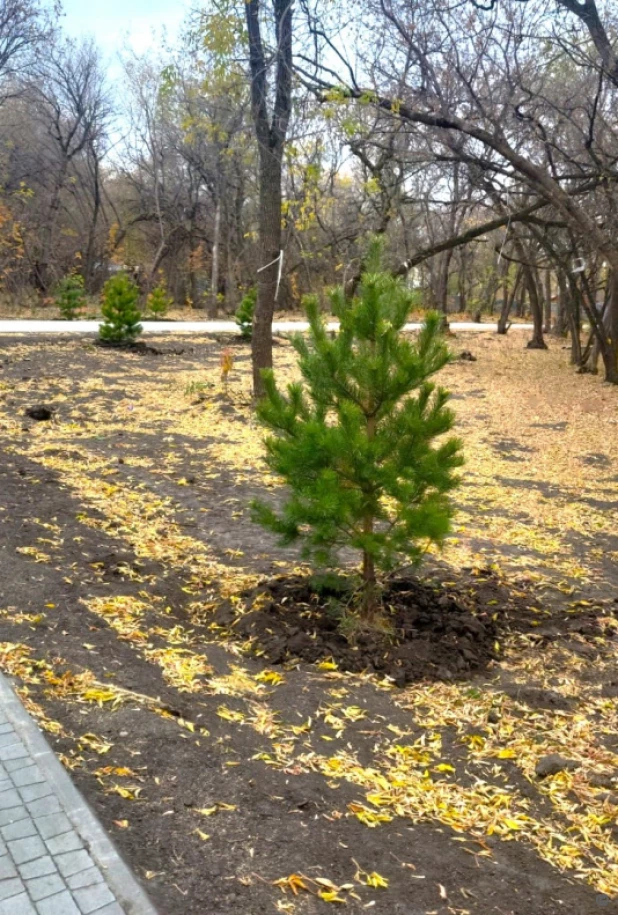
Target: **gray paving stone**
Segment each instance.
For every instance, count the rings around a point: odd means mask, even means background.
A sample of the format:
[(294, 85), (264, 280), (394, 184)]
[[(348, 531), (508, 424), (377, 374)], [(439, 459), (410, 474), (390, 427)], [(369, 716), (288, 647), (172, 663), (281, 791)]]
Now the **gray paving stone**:
[(66, 882), (70, 889), (74, 890), (95, 885), (96, 884), (105, 882), (104, 881), (103, 875), (97, 867), (92, 867), (82, 871), (67, 878)]
[(89, 915), (98, 911), (104, 906), (116, 902), (108, 886), (102, 883), (97, 885), (80, 889), (73, 891), (73, 896), (77, 904), (82, 915)]
[(80, 915), (80, 912), (69, 891), (65, 891), (61, 893), (39, 901), (36, 905), (37, 915)]
[(64, 813), (54, 813), (46, 816), (37, 817), (34, 821), (39, 832), (44, 839), (48, 839), (66, 832), (71, 829), (71, 824), (67, 817)]
[(81, 840), (75, 831), (71, 831), (64, 834), (47, 840), (46, 844), (50, 853), (54, 856), (60, 854), (81, 849), (84, 847)]
[(18, 789), (23, 801), (27, 803), (53, 794), (53, 789), (48, 782), (44, 781), (42, 782), (23, 786)]
[(22, 819), (30, 817), (29, 816), (28, 812), (24, 806), (20, 806), (4, 810), (0, 810), (0, 827), (10, 824)]
[(0, 793), (0, 810), (21, 806), (22, 800), (16, 788), (11, 788)]
[(36, 819), (38, 817), (59, 812), (61, 811), (59, 800), (54, 796), (48, 796), (50, 797), (41, 798), (28, 803), (26, 806), (31, 816)]
[(36, 910), (26, 893), (24, 893), (6, 900), (0, 902), (0, 915), (37, 915)]
[(29, 765), (11, 774), (12, 783), (17, 787), (43, 782), (46, 780), (37, 765)]
[(57, 873), (31, 879), (26, 882), (26, 887), (31, 899), (36, 902), (49, 896), (54, 895), (65, 890), (65, 884), (61, 877)]
[(29, 818), (25, 818), (0, 828), (0, 833), (5, 841), (32, 836), (37, 834), (37, 830), (34, 821)]
[(66, 878), (94, 865), (88, 853), (84, 850), (78, 850), (59, 855), (54, 860), (62, 876)]
[(23, 758), (18, 758), (12, 759), (5, 760), (2, 764), (7, 773), (12, 773), (15, 771), (22, 769), (31, 764), (29, 760), (25, 762)]
[(58, 871), (51, 857), (47, 856), (23, 864), (18, 867), (22, 879), (27, 880), (37, 877), (47, 875)]
[(62, 767), (40, 731), (25, 710), (4, 676), (0, 672), (0, 915), (127, 915), (118, 899), (125, 900), (132, 915), (156, 915), (146, 896), (115, 851), (102, 828)]
[(0, 900), (4, 900), (24, 892), (25, 888), (23, 882), (17, 877), (15, 877), (0, 881)]
[(8, 746), (0, 747), (0, 760), (5, 761), (14, 761), (21, 760), (29, 756), (28, 751), (21, 741), (19, 741)]
[(14, 863), (8, 855), (0, 858), (0, 881), (18, 876)]
[(7, 842), (10, 854), (14, 861), (18, 865), (23, 864), (46, 855), (46, 849), (44, 843), (37, 835)]
[(20, 738), (12, 728), (4, 733), (0, 733), (0, 748), (9, 746), (16, 743), (20, 742)]

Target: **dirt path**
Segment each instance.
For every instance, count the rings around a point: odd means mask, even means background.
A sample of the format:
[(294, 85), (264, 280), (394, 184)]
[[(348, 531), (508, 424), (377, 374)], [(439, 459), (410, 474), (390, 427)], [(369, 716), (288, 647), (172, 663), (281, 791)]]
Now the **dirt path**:
[[(0, 342), (0, 664), (16, 679), (68, 768), (163, 913), (323, 912), (340, 897), (351, 912), (519, 915), (610, 911), (618, 885), (618, 843), (612, 776), (618, 774), (614, 619), (616, 466), (615, 392), (594, 379), (572, 378), (559, 347), (546, 354), (521, 351), (521, 341), (478, 338), (478, 363), (460, 363), (447, 370), (467, 447), (466, 486), (461, 490), (458, 529), (444, 556), (429, 569), (446, 581), (465, 577), (478, 600), (504, 614), (511, 599), (531, 619), (496, 648), (498, 660), (469, 681), (423, 682), (400, 691), (370, 676), (344, 674), (329, 664), (272, 666), (212, 625), (214, 607), (264, 576), (298, 568), (296, 554), (280, 550), (247, 518), (249, 497), (275, 489), (259, 463), (260, 445), (247, 400), (248, 353), (239, 343), (230, 391), (221, 393), (218, 382), (220, 344), (196, 338), (182, 355), (143, 356), (103, 352), (82, 341)], [(541, 781), (533, 773), (539, 758), (558, 751), (580, 766)], [(26, 409), (41, 402), (54, 407), (54, 420), (38, 423), (23, 416)], [(574, 620), (565, 639), (556, 626), (566, 615)], [(499, 585), (485, 594), (489, 566)], [(289, 348), (278, 349), (280, 365), (289, 363)], [(551, 384), (546, 359), (562, 382)]]

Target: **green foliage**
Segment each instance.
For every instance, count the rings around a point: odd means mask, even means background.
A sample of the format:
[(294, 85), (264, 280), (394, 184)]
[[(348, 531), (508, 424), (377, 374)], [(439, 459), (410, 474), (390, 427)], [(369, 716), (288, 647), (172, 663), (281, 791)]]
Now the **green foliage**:
[(266, 439), (267, 464), (288, 483), (290, 493), (279, 511), (261, 502), (253, 503), (254, 520), (278, 534), (285, 545), (301, 538), (305, 554), (319, 565), (331, 565), (336, 551), (344, 546), (361, 552), (363, 562), (361, 611), (370, 616), (376, 609), (376, 570), (388, 571), (402, 561), (419, 562), (428, 543), (440, 544), (449, 531), (452, 511), (448, 493), (459, 483), (454, 471), (463, 463), (460, 440), (443, 436), (453, 427), (454, 415), (446, 406), (449, 394), (429, 380), (451, 357), (440, 333), (441, 316), (430, 312), (415, 342), (402, 333), (413, 297), (402, 282), (381, 270), (381, 247), (377, 241), (372, 244), (358, 296), (349, 302), (341, 289), (330, 292), (332, 310), (340, 322), (340, 332), (333, 337), (327, 331), (315, 298), (305, 300), (311, 338), (295, 337), (294, 342), (303, 381), (288, 385), (287, 394), (278, 391), (272, 371), (264, 372), (266, 396), (257, 409), (262, 423), (274, 433)]
[(132, 282), (126, 274), (119, 273), (108, 280), (103, 289), (102, 314), (105, 320), (99, 328), (99, 336), (101, 341), (113, 345), (120, 345), (133, 342), (143, 329), (140, 320), (140, 314), (137, 304), (139, 296), (139, 290), (136, 284)]
[(155, 287), (154, 287), (148, 296), (147, 301), (148, 312), (155, 318), (161, 318), (165, 316), (173, 304), (173, 298), (168, 296), (165, 283), (162, 281)]
[(78, 317), (81, 311), (84, 309), (86, 302), (83, 276), (73, 273), (66, 276), (58, 283), (55, 293), (55, 300), (58, 307), (63, 318), (70, 321)]
[(235, 316), (236, 323), (240, 329), (241, 335), (244, 339), (249, 340), (252, 338), (253, 323), (255, 310), (257, 299), (257, 287), (252, 287), (247, 292), (242, 299)]

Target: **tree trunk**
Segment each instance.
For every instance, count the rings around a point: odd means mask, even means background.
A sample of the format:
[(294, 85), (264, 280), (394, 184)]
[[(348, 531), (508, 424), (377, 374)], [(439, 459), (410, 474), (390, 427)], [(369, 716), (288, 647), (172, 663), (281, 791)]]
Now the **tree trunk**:
[(192, 218), (189, 236), (189, 257), (188, 270), (189, 292), (189, 298), (191, 302), (191, 308), (199, 308), (198, 265), (197, 261), (198, 257), (199, 243), (195, 231), (195, 223)]
[(534, 272), (529, 266), (525, 265), (523, 268), (525, 282), (529, 297), (530, 305), (534, 328), (532, 339), (527, 343), (527, 348), (534, 349), (548, 349), (543, 337), (543, 313), (541, 301), (539, 297), (539, 292)]
[(259, 150), (260, 165), (259, 172), (259, 226), (260, 252), (265, 263), (260, 264), (257, 287), (257, 295), (252, 338), (252, 358), (254, 395), (259, 398), (264, 394), (262, 371), (273, 367), (272, 339), (272, 324), (280, 265), (281, 249), (282, 158), (280, 152), (260, 145)]
[(547, 334), (552, 332), (552, 279), (551, 270), (547, 269), (545, 272), (544, 308), (544, 317), (543, 332)]
[(458, 289), (459, 297), (458, 310), (463, 313), (467, 311), (467, 289), (465, 267), (465, 262), (462, 257), (462, 260), (458, 277)]
[[(365, 547), (363, 551), (362, 578), (363, 593), (362, 598), (362, 612), (364, 617), (369, 618), (375, 614), (377, 609), (377, 583), (374, 556)], [(363, 534), (369, 536), (373, 535), (375, 518), (372, 508), (370, 504), (363, 519)], [(366, 435), (368, 440), (372, 440), (375, 436), (376, 430), (376, 419), (374, 415), (368, 415), (366, 426)]]
[(98, 225), (98, 221), (101, 208), (101, 189), (99, 161), (97, 151), (93, 149), (91, 154), (92, 158), (93, 196), (93, 209), (89, 227), (88, 238), (84, 263), (84, 278), (87, 292), (94, 292), (94, 287), (95, 262), (96, 254), (96, 240)]
[(221, 225), (221, 214), (222, 208), (220, 199), (218, 196), (215, 208), (214, 230), (212, 254), (211, 287), (209, 299), (208, 316), (211, 319), (216, 319), (218, 308), (219, 278), (220, 270), (220, 247)]
[[(278, 281), (282, 267), (282, 160), (291, 111), (292, 95), (292, 41), (293, 3), (288, 0), (273, 0), (274, 25), (277, 38), (275, 50), (267, 59), (261, 34), (260, 0), (245, 0), (245, 5), (251, 76), (251, 103), (259, 154), (259, 198), (258, 209), (260, 266), (258, 276), (258, 287), (252, 338), (253, 393), (256, 399), (264, 395), (262, 372), (273, 365), (272, 342), (272, 325)], [(271, 96), (274, 100), (271, 117), (269, 110), (268, 71), (271, 66), (275, 73), (275, 83)]]
[(602, 350), (605, 368), (605, 380), (613, 384), (618, 384), (618, 263), (612, 266), (612, 270), (610, 278), (611, 289), (608, 307), (607, 324), (608, 347)]
[(503, 300), (501, 312), (497, 326), (497, 333), (505, 336), (509, 328), (508, 318), (520, 285), (522, 270), (518, 269), (512, 291), (509, 292), (508, 285), (506, 281), (503, 288)]
[(56, 226), (60, 209), (60, 199), (67, 175), (69, 162), (65, 157), (55, 182), (48, 210), (47, 219), (42, 231), (42, 237), (41, 254), (36, 265), (36, 282), (41, 292), (47, 293), (52, 283), (51, 266), (51, 259)]
[(450, 264), (452, 259), (453, 251), (449, 250), (440, 257), (439, 262), (435, 294), (436, 308), (445, 315), (448, 313), (448, 287), (450, 268)]
[[(560, 270), (557, 274), (557, 279), (559, 288), (561, 308), (559, 315), (562, 313), (565, 326), (568, 324), (568, 328), (571, 336), (571, 342), (570, 361), (572, 365), (580, 365), (581, 355), (580, 324), (579, 317), (579, 313), (574, 300), (572, 285), (569, 281), (569, 277), (564, 271)], [(559, 331), (556, 326), (556, 333)]]

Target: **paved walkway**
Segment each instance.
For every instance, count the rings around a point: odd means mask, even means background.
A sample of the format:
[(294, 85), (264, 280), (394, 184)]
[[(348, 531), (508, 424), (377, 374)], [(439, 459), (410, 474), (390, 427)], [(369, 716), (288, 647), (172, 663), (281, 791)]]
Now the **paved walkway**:
[[(99, 321), (23, 320), (1, 320), (0, 325), (0, 334), (77, 334), (98, 333)], [(202, 333), (215, 334), (240, 333), (235, 321), (220, 321), (143, 321), (143, 330), (145, 334), (186, 333)], [(495, 332), (498, 326), (493, 323), (453, 322), (449, 325), (453, 332)], [(282, 333), (307, 330), (309, 326), (307, 322), (297, 321), (275, 321), (272, 329), (276, 333)], [(512, 324), (511, 330), (531, 331), (534, 326), (530, 324)], [(420, 323), (408, 323), (404, 329), (411, 331), (420, 329)], [(334, 322), (328, 324), (328, 330), (337, 330), (338, 324)]]
[(156, 915), (155, 910), (116, 850), (4, 676), (0, 675), (0, 915)]

